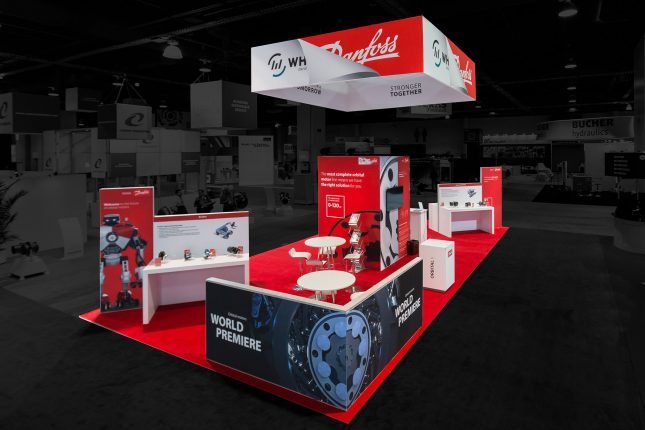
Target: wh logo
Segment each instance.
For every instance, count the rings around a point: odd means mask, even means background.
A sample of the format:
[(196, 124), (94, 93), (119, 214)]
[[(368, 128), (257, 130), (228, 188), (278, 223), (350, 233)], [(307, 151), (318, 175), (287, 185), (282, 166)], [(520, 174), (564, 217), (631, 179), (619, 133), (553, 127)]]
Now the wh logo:
[(306, 57), (302, 56), (294, 57), (287, 57), (285, 62), (282, 57), (282, 53), (274, 53), (270, 58), (267, 64), (272, 72), (272, 77), (278, 77), (282, 75), (286, 71), (287, 67), (292, 68), (297, 67), (301, 68), (306, 67)]
[(437, 67), (440, 67), (442, 63), (447, 67), (449, 66), (449, 58), (447, 54), (440, 49), (440, 45), (438, 40), (434, 40), (433, 45), (432, 43), (433, 54), (435, 59), (435, 63), (433, 64)]

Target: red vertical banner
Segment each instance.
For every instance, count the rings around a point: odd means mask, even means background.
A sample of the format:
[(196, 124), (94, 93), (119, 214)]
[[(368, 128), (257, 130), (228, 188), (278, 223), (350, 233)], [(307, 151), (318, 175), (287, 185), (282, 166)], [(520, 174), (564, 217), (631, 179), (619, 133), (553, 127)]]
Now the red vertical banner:
[(104, 312), (140, 308), (142, 293), (142, 269), (153, 259), (154, 187), (133, 187), (131, 188), (108, 188), (100, 190), (100, 242), (99, 246), (100, 260), (100, 310)]
[(480, 167), (480, 179), (482, 186), (482, 193), (483, 201), (487, 203), (487, 205), (494, 207), (495, 223), (495, 228), (502, 227), (502, 167)]

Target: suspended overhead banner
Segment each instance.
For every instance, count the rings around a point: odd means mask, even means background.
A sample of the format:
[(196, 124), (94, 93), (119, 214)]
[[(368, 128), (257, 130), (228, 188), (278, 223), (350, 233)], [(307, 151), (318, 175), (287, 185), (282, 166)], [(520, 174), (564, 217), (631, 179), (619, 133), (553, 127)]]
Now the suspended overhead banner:
[(344, 111), (352, 111), (471, 101), (476, 99), (475, 63), (432, 24), (421, 16), (256, 47), (251, 49), (251, 63), (252, 69), (251, 86), (253, 92), (288, 100)]

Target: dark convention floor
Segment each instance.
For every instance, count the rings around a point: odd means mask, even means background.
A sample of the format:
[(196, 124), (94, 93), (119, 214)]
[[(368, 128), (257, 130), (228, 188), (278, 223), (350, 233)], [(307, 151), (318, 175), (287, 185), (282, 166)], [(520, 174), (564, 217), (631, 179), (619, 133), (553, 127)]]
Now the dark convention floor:
[[(514, 214), (538, 211), (508, 203), (509, 231), (354, 420), (351, 428), (507, 429), (644, 429), (643, 398), (645, 383), (645, 284), (645, 258), (615, 249), (609, 236), (576, 232), (570, 228), (546, 228), (538, 221), (530, 229)], [(81, 321), (72, 314), (89, 308), (85, 294), (95, 294), (94, 287), (83, 280), (85, 271), (95, 278), (91, 268), (80, 269), (81, 274), (64, 276), (63, 266), (41, 281), (3, 282), (0, 291), (0, 424), (0, 429), (51, 428), (330, 428), (343, 427), (332, 420)], [(315, 218), (307, 214), (274, 221), (273, 229), (257, 222), (250, 233), (257, 252), (313, 232)], [(551, 208), (545, 204), (521, 202), (531, 208)], [(275, 234), (280, 224), (283, 234)]]

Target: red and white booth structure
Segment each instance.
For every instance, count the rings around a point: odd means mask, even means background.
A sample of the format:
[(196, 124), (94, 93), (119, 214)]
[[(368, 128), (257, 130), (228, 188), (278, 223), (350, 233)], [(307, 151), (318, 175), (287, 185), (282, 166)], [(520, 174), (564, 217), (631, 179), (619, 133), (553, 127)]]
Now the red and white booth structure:
[[(407, 255), (409, 238), (447, 239), (416, 221), (411, 235), (409, 157), (399, 156), (351, 156), (318, 158), (318, 234), (250, 257), (248, 212), (155, 217), (152, 187), (101, 190), (101, 300), (99, 309), (80, 315), (83, 319), (193, 363), (241, 381), (348, 424), (507, 230), (498, 227), (493, 234), (469, 231), (456, 235), (445, 249), (455, 268), (455, 281), (450, 291), (424, 289), (424, 265), (419, 255)], [(255, 48), (252, 52), (252, 85), (255, 92), (341, 110), (353, 110), (475, 100), (475, 64), (422, 16)]]
[(384, 23), (281, 42), (252, 48), (251, 55), (252, 77), (251, 81), (252, 91), (257, 93), (298, 102), (344, 111), (353, 111), (403, 107), (430, 104), (474, 101), (476, 97), (476, 82), (475, 63), (439, 30), (424, 17), (418, 16)]

